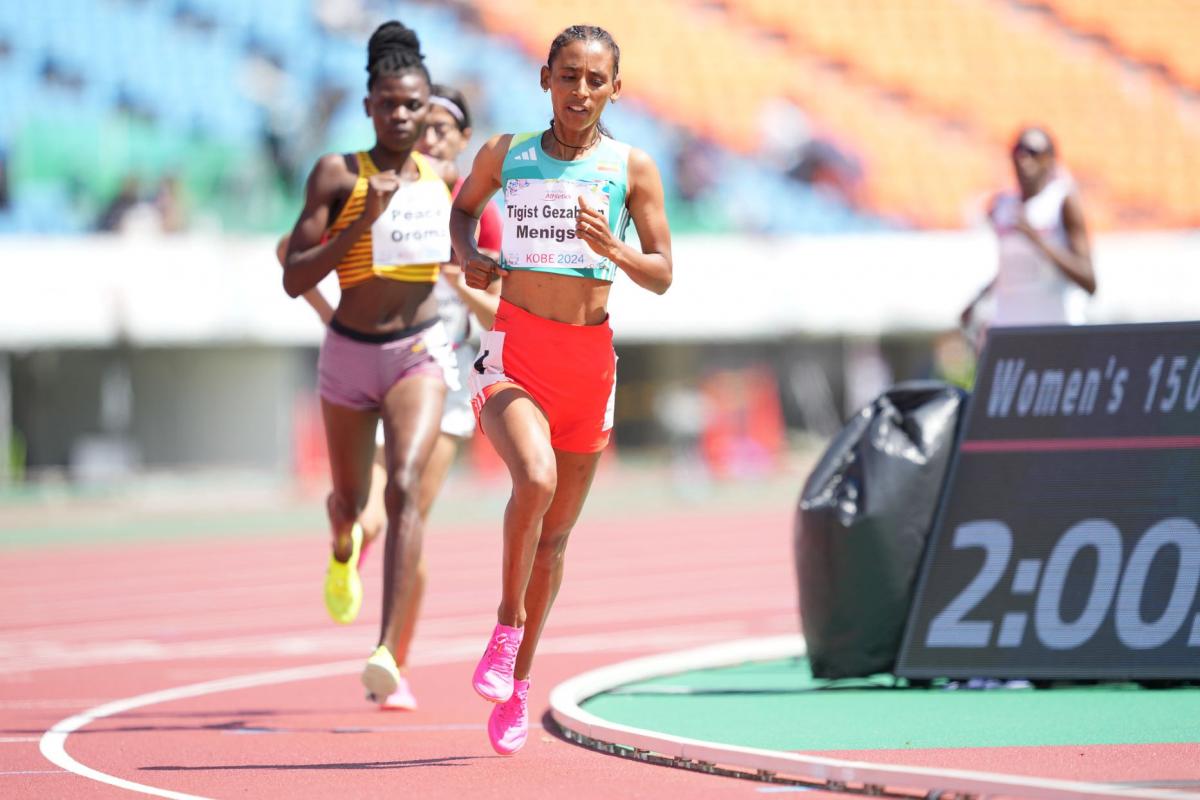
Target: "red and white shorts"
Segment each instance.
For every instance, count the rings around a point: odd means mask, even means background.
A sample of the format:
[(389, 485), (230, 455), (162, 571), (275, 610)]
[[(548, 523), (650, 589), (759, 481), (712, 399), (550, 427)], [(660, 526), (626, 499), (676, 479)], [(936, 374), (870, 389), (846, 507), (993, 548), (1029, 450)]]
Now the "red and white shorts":
[(604, 449), (610, 439), (615, 400), (616, 357), (612, 344), (612, 331), (607, 320), (599, 325), (587, 326), (557, 322), (538, 316), (501, 299), (493, 329), (482, 335), (478, 357), (469, 375), (472, 406), (478, 419), (486, 402), (500, 391), (513, 385), (526, 391), (540, 407), (549, 421), (552, 445), (555, 449), (579, 453), (594, 453)]

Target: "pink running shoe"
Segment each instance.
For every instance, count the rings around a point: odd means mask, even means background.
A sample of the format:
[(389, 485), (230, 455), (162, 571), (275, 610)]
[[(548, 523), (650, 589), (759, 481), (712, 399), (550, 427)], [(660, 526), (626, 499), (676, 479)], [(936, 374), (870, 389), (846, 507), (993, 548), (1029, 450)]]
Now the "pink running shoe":
[(497, 624), (485, 651), (474, 673), (473, 686), (476, 692), (484, 699), (494, 703), (502, 703), (510, 699), (513, 692), (513, 675), (516, 657), (523, 637), (523, 629)]
[(500, 755), (509, 756), (515, 754), (525, 745), (528, 734), (528, 710), (527, 697), (530, 681), (527, 679), (514, 681), (512, 695), (508, 701), (495, 706), (489, 718), (488, 727), (489, 740), (494, 750)]
[(380, 534), (368, 538), (365, 533), (360, 547), (359, 558), (358, 562), (360, 570), (364, 561), (364, 559), (370, 547)]
[(418, 706), (417, 701), (406, 678), (401, 674), (398, 681), (396, 690), (380, 703), (380, 709), (387, 711), (415, 711)]

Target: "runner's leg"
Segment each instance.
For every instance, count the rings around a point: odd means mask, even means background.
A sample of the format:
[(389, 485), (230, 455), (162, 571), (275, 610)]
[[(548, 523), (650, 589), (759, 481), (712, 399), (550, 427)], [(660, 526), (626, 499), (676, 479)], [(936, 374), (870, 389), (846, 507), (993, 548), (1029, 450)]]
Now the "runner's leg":
[(543, 519), (540, 538), (537, 543), (532, 570), (523, 603), (527, 614), (524, 637), (518, 654), (514, 675), (518, 679), (529, 679), (534, 654), (545, 623), (563, 580), (565, 550), (570, 533), (578, 519), (591, 486), (602, 453), (577, 453), (555, 450), (557, 468), (557, 488), (552, 502)]
[(388, 532), (385, 544), (383, 606), (379, 643), (388, 646), (398, 666), (403, 666), (407, 658), (407, 648), (415, 628), (415, 608), (420, 599), (420, 586), (416, 576), (421, 557), (423, 528), (419, 507), (419, 490), (422, 474), (433, 451), (439, 434), (446, 387), (440, 376), (417, 374), (399, 381), (385, 394), (382, 411), (385, 428), (385, 446), (387, 465), (387, 483), (384, 494), (388, 517)]

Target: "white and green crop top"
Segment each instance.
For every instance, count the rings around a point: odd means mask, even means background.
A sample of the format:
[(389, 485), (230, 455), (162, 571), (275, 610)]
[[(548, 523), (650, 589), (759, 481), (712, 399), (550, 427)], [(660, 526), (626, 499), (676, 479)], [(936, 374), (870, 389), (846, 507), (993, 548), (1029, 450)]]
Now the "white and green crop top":
[(575, 219), (579, 196), (583, 196), (586, 203), (607, 216), (610, 230), (621, 240), (630, 221), (626, 204), (630, 146), (603, 135), (591, 154), (576, 161), (564, 161), (549, 157), (541, 147), (541, 131), (513, 135), (503, 163), (501, 179), (505, 204), (501, 261), (505, 270), (529, 270), (610, 281), (614, 279), (616, 266), (611, 260), (599, 257), (576, 236)]

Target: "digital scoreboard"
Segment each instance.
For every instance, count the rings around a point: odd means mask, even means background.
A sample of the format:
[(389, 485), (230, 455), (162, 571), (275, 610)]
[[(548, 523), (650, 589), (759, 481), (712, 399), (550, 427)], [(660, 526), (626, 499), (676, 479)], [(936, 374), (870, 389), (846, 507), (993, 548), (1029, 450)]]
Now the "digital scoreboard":
[(1145, 679), (1200, 678), (1200, 323), (997, 329), (990, 332), (963, 431), (922, 565), (896, 672), (911, 678), (951, 677)]

